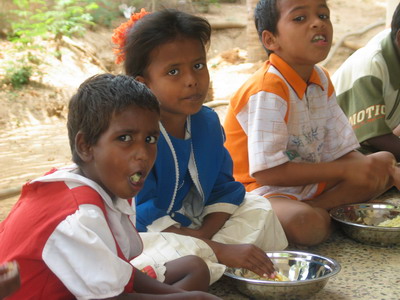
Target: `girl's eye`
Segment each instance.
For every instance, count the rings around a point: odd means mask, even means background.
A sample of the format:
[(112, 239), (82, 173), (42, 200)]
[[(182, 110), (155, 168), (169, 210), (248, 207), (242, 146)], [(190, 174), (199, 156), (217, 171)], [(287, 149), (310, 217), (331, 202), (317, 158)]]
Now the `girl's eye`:
[(299, 16), (293, 19), (293, 20), (297, 22), (299, 22), (305, 20), (305, 17), (303, 16)]
[(329, 15), (324, 14), (320, 14), (322, 15), (319, 15), (320, 19), (329, 19), (330, 18)]
[(194, 67), (196, 70), (200, 70), (204, 68), (205, 64), (201, 63), (198, 63), (194, 65)]
[(158, 139), (156, 136), (149, 136), (147, 137), (146, 138), (146, 143), (153, 144), (157, 143)]
[(123, 142), (125, 142), (132, 141), (132, 137), (129, 135), (122, 135), (118, 137), (119, 140)]
[(170, 70), (168, 73), (168, 75), (173, 75), (173, 76), (178, 74), (180, 72), (176, 69), (172, 69), (174, 70)]

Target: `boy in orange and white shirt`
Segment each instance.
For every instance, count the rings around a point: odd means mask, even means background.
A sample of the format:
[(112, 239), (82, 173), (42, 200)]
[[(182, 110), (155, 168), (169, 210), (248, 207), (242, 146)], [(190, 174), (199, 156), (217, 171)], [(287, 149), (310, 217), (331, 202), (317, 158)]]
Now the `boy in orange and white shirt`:
[(227, 137), (226, 145), (234, 161), (234, 173), (235, 179), (245, 184), (247, 190), (268, 197), (283, 226), (289, 242), (302, 245), (313, 245), (324, 241), (330, 234), (330, 218), (327, 210), (346, 203), (366, 201), (383, 192), (393, 185), (393, 174), (397, 171), (394, 165), (395, 159), (388, 151), (366, 156), (354, 151), (359, 145), (348, 120), (337, 104), (333, 87), (327, 72), (315, 64), (326, 58), (331, 46), (333, 31), (329, 16), (330, 12), (325, 0), (261, 0), (256, 7), (255, 16), (256, 25), (260, 38), (270, 57), (264, 64), (233, 96), (230, 103), (224, 125)]

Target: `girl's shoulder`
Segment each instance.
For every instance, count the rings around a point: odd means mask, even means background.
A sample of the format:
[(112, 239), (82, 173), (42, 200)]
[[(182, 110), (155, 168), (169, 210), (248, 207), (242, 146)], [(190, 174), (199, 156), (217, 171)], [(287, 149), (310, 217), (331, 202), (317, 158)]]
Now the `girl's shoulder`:
[(193, 115), (192, 114), (192, 119), (205, 119), (217, 121), (219, 122), (219, 118), (217, 113), (211, 108), (207, 106), (203, 105), (199, 112)]
[(223, 132), (221, 123), (217, 113), (211, 108), (203, 106), (201, 110), (197, 113), (191, 116), (191, 123), (192, 139), (195, 140), (199, 139), (200, 140), (205, 139), (211, 142), (213, 139), (215, 143), (223, 142)]

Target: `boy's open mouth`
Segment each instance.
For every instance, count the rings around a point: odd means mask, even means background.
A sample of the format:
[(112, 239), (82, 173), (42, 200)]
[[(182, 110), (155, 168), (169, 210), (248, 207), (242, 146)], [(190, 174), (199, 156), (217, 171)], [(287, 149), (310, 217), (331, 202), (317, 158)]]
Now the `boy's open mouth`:
[(142, 172), (137, 172), (131, 176), (130, 177), (130, 181), (135, 184), (136, 183), (138, 183), (141, 179), (143, 175)]
[(326, 41), (326, 37), (323, 35), (317, 35), (313, 37), (312, 42), (325, 41)]

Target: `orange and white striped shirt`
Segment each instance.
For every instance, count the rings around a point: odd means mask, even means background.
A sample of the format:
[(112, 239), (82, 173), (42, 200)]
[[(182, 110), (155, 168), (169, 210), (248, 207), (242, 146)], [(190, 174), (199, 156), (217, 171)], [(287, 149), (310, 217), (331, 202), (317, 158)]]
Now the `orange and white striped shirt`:
[(288, 64), (275, 54), (271, 54), (270, 59), (232, 96), (225, 120), (224, 126), (227, 138), (225, 145), (229, 151), (234, 162), (234, 173), (235, 179), (243, 183), (248, 191), (252, 191), (265, 196), (276, 194), (285, 195), (294, 199), (309, 199), (315, 197), (323, 188), (322, 184), (313, 184), (306, 186), (287, 187), (267, 186), (259, 186), (251, 174), (283, 164), (289, 161), (314, 163), (332, 161), (359, 147), (357, 140), (347, 118), (337, 104), (333, 86), (326, 71), (316, 65), (307, 84)]

